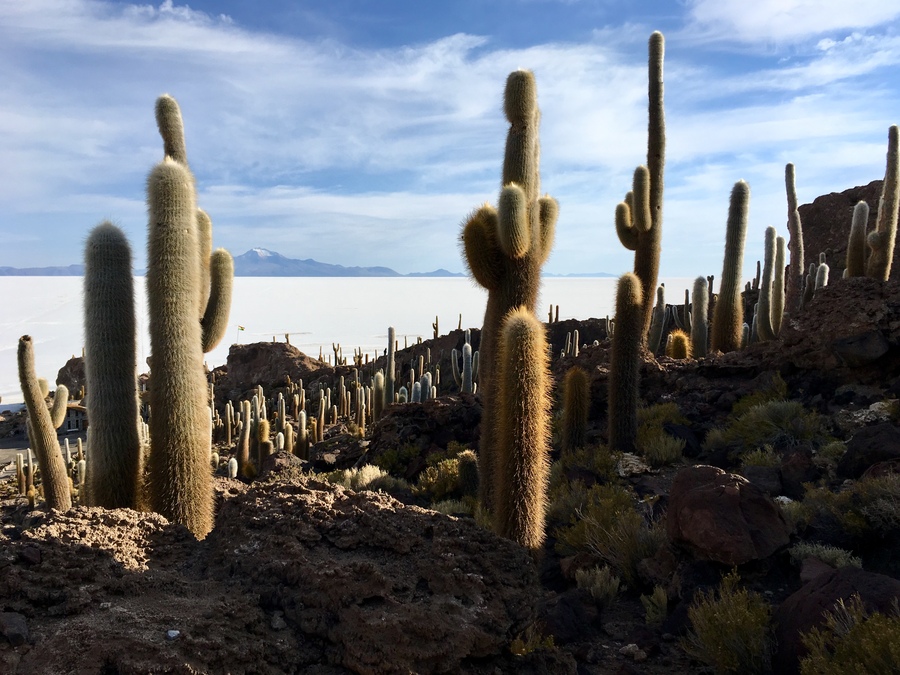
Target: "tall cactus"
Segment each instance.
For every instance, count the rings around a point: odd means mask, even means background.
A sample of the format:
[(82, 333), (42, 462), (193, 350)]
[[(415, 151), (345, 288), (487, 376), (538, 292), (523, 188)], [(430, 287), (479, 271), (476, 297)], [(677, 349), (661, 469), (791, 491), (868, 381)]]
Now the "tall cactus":
[(875, 230), (868, 235), (868, 245), (871, 250), (867, 266), (867, 275), (886, 282), (890, 276), (898, 223), (898, 208), (900, 208), (900, 149), (898, 149), (898, 125), (890, 126), (889, 133), (886, 168), (876, 220)]
[(701, 358), (706, 356), (708, 347), (708, 318), (709, 292), (707, 278), (700, 276), (695, 279), (692, 296), (691, 343), (692, 353), (695, 358)]
[(384, 400), (385, 406), (389, 406), (394, 402), (395, 394), (395, 379), (396, 375), (395, 352), (396, 339), (394, 327), (388, 327), (388, 344), (385, 374)]
[(27, 411), (31, 435), (30, 439), (42, 471), (44, 498), (49, 508), (67, 512), (71, 507), (71, 496), (65, 464), (50, 412), (47, 408), (35, 371), (33, 342), (31, 336), (25, 335), (19, 339), (17, 357), (19, 378)]
[(151, 406), (150, 499), (153, 510), (185, 526), (198, 538), (204, 538), (213, 526), (213, 500), (211, 475), (209, 470), (210, 430), (199, 316), (201, 298), (199, 252), (193, 179), (186, 167), (169, 157), (154, 168), (148, 179), (148, 266), (146, 278), (151, 346)]
[(792, 163), (788, 163), (785, 168), (785, 182), (786, 188), (788, 217), (787, 224), (790, 237), (789, 245), (790, 259), (789, 274), (786, 291), (785, 307), (789, 313), (796, 313), (801, 307), (806, 270), (804, 258), (803, 230), (798, 208), (796, 189), (795, 167)]
[(760, 341), (774, 340), (776, 336), (772, 311), (773, 275), (775, 262), (777, 233), (774, 227), (768, 226), (765, 232), (764, 263), (761, 284), (759, 291), (759, 306), (757, 314), (757, 334)]
[(641, 349), (644, 327), (642, 283), (634, 273), (626, 273), (618, 280), (616, 296), (616, 326), (612, 340), (608, 386), (608, 433), (610, 450), (634, 453), (637, 434), (637, 411), (639, 395), (639, 377), (641, 358)]
[(665, 128), (663, 71), (665, 42), (662, 33), (657, 31), (651, 35), (648, 45), (648, 145), (646, 166), (639, 166), (634, 173), (632, 191), (616, 208), (616, 230), (621, 242), (626, 248), (635, 252), (634, 272), (641, 281), (643, 303), (644, 341), (650, 327), (653, 304), (653, 292), (657, 285), (662, 232), (665, 152), (666, 141)]
[(776, 238), (776, 245), (774, 271), (774, 277), (772, 289), (771, 312), (773, 328), (776, 337), (780, 334), (784, 316), (785, 300), (785, 277), (786, 251), (786, 243), (785, 238), (780, 236)]
[[(224, 249), (212, 250), (212, 223), (207, 213), (195, 206), (196, 213), (193, 220), (198, 249), (197, 262), (199, 271), (198, 314), (202, 328), (202, 346), (204, 354), (215, 348), (224, 336), (227, 328), (232, 295), (233, 261), (231, 255)], [(164, 143), (164, 154), (186, 168), (194, 188), (194, 176), (189, 172), (182, 116), (176, 99), (165, 93), (156, 100), (156, 118), (159, 131)]]
[(743, 310), (741, 299), (741, 276), (743, 264), (744, 241), (746, 236), (749, 201), (749, 185), (742, 180), (735, 184), (731, 193), (726, 232), (726, 238), (722, 277), (718, 298), (715, 305), (712, 326), (711, 346), (713, 350), (728, 352), (740, 349), (742, 340)]
[(557, 201), (548, 196), (540, 197), (537, 90), (534, 76), (530, 71), (518, 70), (508, 76), (504, 96), (504, 110), (510, 123), (502, 172), (502, 187), (497, 209), (485, 203), (467, 219), (463, 229), (462, 240), (467, 264), (474, 279), (489, 291), (480, 344), (481, 391), (485, 402), (479, 444), (480, 499), (484, 509), (492, 510), (494, 435), (497, 423), (495, 374), (501, 322), (509, 311), (523, 305), (534, 313), (540, 282), (540, 269), (548, 256), (553, 242), (558, 211)]
[(109, 508), (137, 508), (139, 503), (142, 465), (137, 386), (136, 324), (131, 249), (121, 229), (105, 221), (94, 228), (88, 237), (85, 248), (84, 295), (85, 372), (86, 388), (90, 395), (87, 401), (87, 415), (90, 422), (90, 461), (86, 464), (88, 501), (91, 505)]
[(533, 551), (540, 549), (545, 537), (545, 520), (549, 474), (550, 426), (550, 387), (549, 352), (544, 328), (529, 308), (521, 307), (510, 312), (503, 323), (496, 376), (498, 401), (497, 452), (495, 471), (495, 529), (498, 534), (511, 539)]
[(562, 452), (572, 452), (585, 445), (590, 403), (590, 383), (586, 372), (581, 367), (573, 366), (566, 373), (563, 385), (563, 398), (561, 428)]
[(866, 260), (866, 241), (869, 206), (865, 201), (859, 201), (854, 209), (846, 255), (846, 276), (851, 277), (865, 276)]

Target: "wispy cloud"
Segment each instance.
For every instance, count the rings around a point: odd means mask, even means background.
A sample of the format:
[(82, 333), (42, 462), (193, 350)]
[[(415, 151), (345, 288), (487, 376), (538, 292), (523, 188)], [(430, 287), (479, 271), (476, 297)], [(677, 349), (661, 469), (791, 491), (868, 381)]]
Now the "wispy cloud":
[[(601, 27), (582, 40), (497, 47), (490, 35), (456, 34), (402, 48), (361, 48), (326, 40), (313, 41), (251, 30), (229, 19), (165, 2), (158, 7), (85, 0), (37, 0), (0, 4), (0, 61), (4, 68), (4, 91), (0, 96), (0, 234), (8, 242), (26, 227), (42, 238), (31, 246), (16, 246), (17, 259), (42, 252), (40, 265), (77, 261), (87, 228), (106, 216), (119, 220), (133, 241), (138, 266), (143, 265), (145, 175), (162, 154), (152, 110), (154, 97), (168, 91), (180, 101), (185, 118), (189, 157), (198, 179), (201, 202), (214, 216), (216, 241), (238, 253), (260, 244), (292, 256), (363, 265), (387, 264), (401, 271), (462, 267), (457, 246), (459, 223), (478, 202), (496, 199), (506, 127), (501, 111), (502, 86), (509, 71), (526, 66), (537, 74), (541, 109), (543, 188), (558, 198), (562, 206), (556, 249), (547, 266), (551, 271), (623, 271), (632, 263), (612, 231), (613, 210), (646, 152), (646, 28), (633, 22)], [(887, 76), (900, 60), (898, 38), (889, 31), (826, 37), (814, 26), (804, 34), (818, 36), (802, 50), (736, 63), (701, 49), (688, 29), (672, 35), (666, 61), (668, 148), (664, 273), (694, 276), (701, 261), (708, 274), (720, 261), (728, 189), (738, 177), (750, 179), (758, 230), (783, 218), (783, 162), (797, 163), (802, 198), (869, 180), (883, 171), (883, 137), (900, 100), (899, 87)], [(700, 1), (689, 4), (688, 28), (738, 22), (737, 3), (725, 2), (721, 11)], [(869, 26), (894, 16), (873, 9)]]

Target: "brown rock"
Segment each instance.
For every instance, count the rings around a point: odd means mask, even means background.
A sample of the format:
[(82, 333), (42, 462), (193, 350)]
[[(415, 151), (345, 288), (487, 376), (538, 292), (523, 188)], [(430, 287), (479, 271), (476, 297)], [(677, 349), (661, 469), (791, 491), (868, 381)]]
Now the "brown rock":
[(807, 583), (783, 602), (774, 613), (773, 620), (776, 627), (777, 646), (774, 659), (775, 673), (796, 673), (799, 669), (799, 660), (808, 653), (801, 641), (800, 635), (824, 624), (823, 612), (832, 610), (839, 599), (847, 601), (858, 592), (868, 611), (890, 612), (892, 603), (896, 598), (900, 598), (900, 581), (890, 577), (870, 572), (854, 567), (846, 567), (816, 575)]
[(711, 466), (700, 465), (683, 469), (676, 475), (669, 496), (667, 531), (671, 542), (688, 546), (697, 558), (735, 565), (767, 557), (789, 542), (789, 529), (779, 509), (772, 499), (742, 477)]
[(292, 345), (281, 342), (259, 342), (248, 344), (234, 344), (230, 347), (227, 362), (227, 375), (216, 386), (241, 392), (261, 384), (266, 388), (286, 385), (288, 376), (294, 382), (306, 378), (319, 369), (328, 368), (326, 364), (308, 356)]
[(860, 478), (868, 468), (877, 463), (896, 459), (900, 459), (900, 429), (889, 423), (884, 423), (860, 429), (847, 443), (847, 449), (838, 463), (837, 470), (838, 476), (854, 479)]
[(84, 358), (73, 356), (66, 363), (59, 371), (55, 381), (57, 385), (65, 385), (70, 393), (70, 398), (76, 398), (82, 387), (85, 387), (85, 379)]

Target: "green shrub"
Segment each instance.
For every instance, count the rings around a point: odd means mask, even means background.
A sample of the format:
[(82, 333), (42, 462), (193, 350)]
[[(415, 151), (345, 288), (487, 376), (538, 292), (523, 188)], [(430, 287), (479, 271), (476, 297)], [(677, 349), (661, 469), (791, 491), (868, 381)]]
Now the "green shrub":
[(825, 444), (833, 440), (826, 431), (824, 420), (821, 415), (805, 409), (800, 402), (792, 401), (771, 401), (753, 406), (739, 416), (734, 418), (720, 433), (708, 433), (705, 445), (710, 450), (729, 444), (737, 444), (744, 448), (749, 449), (781, 445), (793, 446), (807, 441), (816, 446)]
[(748, 467), (752, 466), (761, 467), (779, 467), (781, 464), (781, 458), (779, 454), (773, 450), (769, 444), (762, 448), (758, 448), (744, 453), (741, 458), (742, 467)]
[(734, 418), (739, 417), (754, 407), (758, 405), (775, 401), (783, 401), (787, 399), (788, 392), (786, 383), (783, 379), (780, 374), (776, 372), (766, 386), (743, 397), (734, 404), (730, 415)]
[(799, 542), (789, 549), (790, 561), (795, 565), (800, 565), (807, 557), (813, 557), (835, 568), (850, 566), (861, 568), (862, 564), (859, 558), (852, 556), (851, 552), (840, 548), (818, 543), (806, 542)]
[(665, 527), (660, 521), (649, 522), (633, 508), (620, 511), (613, 517), (600, 519), (586, 514), (584, 519), (586, 524), (585, 536), (588, 549), (599, 556), (632, 588), (638, 588), (640, 583), (638, 568), (639, 563), (646, 558), (654, 556), (666, 540)]
[(387, 493), (407, 491), (409, 487), (406, 481), (394, 477), (375, 465), (365, 465), (361, 467), (343, 470), (338, 470), (324, 474), (324, 478), (329, 482), (357, 491), (382, 491)]
[(412, 444), (408, 444), (398, 448), (390, 448), (386, 450), (378, 457), (374, 459), (374, 464), (390, 474), (396, 476), (404, 476), (407, 468), (412, 460), (418, 457), (421, 453), (420, 448)]
[(638, 409), (638, 423), (639, 427), (655, 427), (660, 428), (667, 423), (676, 424), (685, 424), (687, 421), (681, 413), (677, 403), (673, 402), (665, 402), (643, 407)]
[(895, 598), (893, 608), (889, 615), (867, 612), (859, 595), (855, 594), (848, 603), (839, 600), (832, 611), (825, 613), (825, 625), (800, 636), (809, 653), (800, 663), (801, 675), (853, 675), (867, 673), (883, 675), (900, 673), (900, 611)]
[(622, 513), (634, 512), (635, 498), (631, 490), (617, 484), (596, 484), (587, 489), (581, 481), (575, 481), (570, 484), (562, 484), (552, 493), (548, 516), (552, 522), (561, 523), (556, 532), (557, 540), (557, 550), (564, 555), (571, 555), (588, 549), (588, 530), (601, 530), (611, 528)]
[(459, 515), (473, 516), (475, 511), (476, 504), (474, 499), (469, 498), (465, 498), (461, 500), (451, 499), (435, 502), (429, 507), (433, 510), (448, 515), (460, 516)]
[(419, 476), (418, 482), (413, 488), (413, 493), (417, 495), (428, 495), (432, 501), (440, 501), (452, 496), (459, 496), (459, 459), (443, 459), (434, 466), (427, 466)]
[(860, 480), (855, 482), (848, 488), (834, 493), (826, 487), (808, 488), (799, 510), (798, 524), (809, 524), (815, 517), (829, 515), (837, 520), (846, 532), (854, 536), (863, 536), (872, 532), (882, 533), (888, 530), (900, 528), (900, 475), (893, 474), (885, 476)]
[(639, 447), (643, 456), (652, 467), (657, 468), (662, 466), (674, 464), (682, 458), (682, 454), (686, 444), (685, 440), (675, 438), (662, 431), (645, 440), (643, 444), (639, 441)]
[(596, 477), (598, 482), (612, 482), (617, 479), (616, 468), (620, 454), (611, 452), (606, 446), (598, 446), (580, 447), (570, 452), (563, 453), (559, 461), (552, 466), (550, 482), (551, 490), (562, 482), (567, 482), (566, 472), (577, 470), (585, 471)]
[(604, 608), (608, 607), (616, 600), (621, 588), (620, 578), (616, 577), (608, 566), (600, 566), (589, 569), (584, 569), (576, 571), (576, 583), (578, 588), (586, 590), (591, 596), (599, 607)]
[(661, 626), (668, 614), (668, 598), (665, 589), (661, 586), (655, 586), (652, 593), (648, 595), (641, 595), (640, 600), (645, 610), (645, 620), (647, 624), (652, 627), (656, 627)]
[(739, 576), (735, 570), (724, 577), (717, 594), (710, 592), (699, 592), (697, 598), (688, 611), (692, 629), (682, 641), (682, 646), (690, 656), (712, 667), (715, 673), (730, 673), (749, 674), (770, 672), (773, 646), (770, 630), (770, 619), (771, 609), (762, 597), (743, 588), (738, 588)]

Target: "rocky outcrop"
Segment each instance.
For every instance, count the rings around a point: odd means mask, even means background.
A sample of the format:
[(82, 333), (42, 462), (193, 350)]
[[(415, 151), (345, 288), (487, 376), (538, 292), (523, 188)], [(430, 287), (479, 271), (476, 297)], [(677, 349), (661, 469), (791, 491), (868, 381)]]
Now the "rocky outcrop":
[(62, 385), (66, 386), (70, 393), (70, 398), (75, 399), (84, 386), (86, 381), (85, 377), (84, 358), (79, 356), (72, 356), (59, 371), (55, 381), (57, 385)]
[[(854, 208), (859, 201), (866, 201), (869, 206), (868, 232), (874, 230), (878, 205), (882, 188), (883, 180), (875, 180), (867, 185), (851, 188), (839, 193), (832, 193), (818, 197), (812, 203), (799, 206), (799, 210), (803, 229), (806, 267), (811, 262), (817, 262), (820, 251), (825, 253), (830, 269), (831, 280), (840, 278), (846, 265), (846, 252), (853, 212)], [(898, 249), (894, 251), (894, 266), (898, 261)]]
[(31, 640), (15, 649), (0, 648), (0, 671), (12, 673), (115, 672), (124, 674), (151, 672), (315, 673), (319, 674), (575, 672), (571, 658), (558, 654), (549, 666), (540, 654), (520, 659), (509, 655), (508, 644), (535, 621), (542, 592), (533, 562), (523, 549), (476, 526), (471, 519), (459, 519), (403, 504), (382, 493), (354, 492), (287, 472), (278, 479), (244, 488), (225, 482), (215, 528), (203, 543), (157, 514), (78, 507), (65, 514), (30, 512), (21, 526), (6, 523), (0, 533), (0, 601), (5, 613), (0, 628), (10, 641)]
[(292, 345), (281, 342), (261, 342), (248, 344), (237, 344), (231, 345), (227, 359), (226, 374), (217, 381), (217, 389), (242, 393), (251, 388), (261, 384), (269, 391), (273, 387), (285, 386), (288, 381), (297, 382), (328, 366), (317, 359), (311, 358)]
[(667, 520), (667, 532), (670, 542), (687, 547), (696, 558), (733, 565), (766, 558), (789, 542), (790, 530), (775, 502), (760, 489), (742, 477), (711, 466), (700, 465), (683, 469), (677, 474), (670, 490)]
[(884, 423), (858, 430), (847, 443), (847, 450), (841, 458), (837, 467), (838, 476), (855, 479), (860, 478), (869, 468), (877, 463), (900, 459), (900, 429), (889, 423)]

